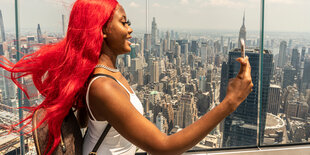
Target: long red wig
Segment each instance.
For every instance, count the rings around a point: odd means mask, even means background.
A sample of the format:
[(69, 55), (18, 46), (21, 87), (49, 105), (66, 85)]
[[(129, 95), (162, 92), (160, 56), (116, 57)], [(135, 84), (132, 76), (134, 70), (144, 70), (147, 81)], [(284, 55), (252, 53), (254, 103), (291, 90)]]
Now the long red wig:
[[(88, 79), (92, 73), (95, 66), (98, 62), (101, 51), (101, 47), (103, 42), (103, 35), (102, 30), (113, 16), (115, 8), (119, 3), (115, 0), (77, 0), (74, 4), (70, 16), (67, 33), (64, 39), (58, 43), (44, 46), (34, 53), (29, 55), (24, 56), (21, 60), (14, 64), (2, 57), (0, 66), (11, 73), (11, 78), (16, 85), (29, 97), (26, 86), (16, 80), (27, 76), (31, 76), (35, 86), (44, 99), (42, 103), (35, 107), (27, 107), (30, 111), (30, 115), (25, 118), (19, 124), (23, 122), (27, 122), (24, 127), (32, 121), (33, 114), (37, 109), (44, 108), (46, 112), (45, 118), (39, 123), (39, 127), (45, 120), (49, 128), (49, 142), (52, 148), (47, 154), (51, 154), (58, 145), (60, 141), (61, 124), (71, 108), (74, 107), (78, 109), (84, 106), (87, 85), (86, 84)], [(14, 127), (18, 125), (17, 123)]]

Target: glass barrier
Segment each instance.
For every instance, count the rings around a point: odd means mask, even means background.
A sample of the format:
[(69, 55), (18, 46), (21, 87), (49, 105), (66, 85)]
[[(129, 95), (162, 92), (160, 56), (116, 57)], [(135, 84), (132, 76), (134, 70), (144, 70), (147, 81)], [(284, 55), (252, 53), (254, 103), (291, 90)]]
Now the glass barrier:
[[(0, 5), (0, 54), (15, 63), (17, 59), (22, 57), (26, 54), (30, 54), (37, 50), (42, 46), (51, 43), (55, 43), (61, 40), (66, 32), (66, 27), (73, 0), (69, 1), (56, 0), (48, 1), (26, 0), (28, 1), (18, 1), (19, 5), (15, 8), (15, 1), (1, 0)], [(19, 112), (17, 108), (19, 107), (19, 99), (21, 99), (21, 106), (33, 106), (33, 105), (41, 102), (41, 98), (37, 97), (28, 101), (23, 93), (20, 97), (18, 94), (18, 90), (15, 84), (5, 77), (4, 76), (9, 76), (9, 73), (0, 68), (0, 74), (5, 75), (0, 77), (0, 88), (1, 92), (0, 97), (1, 101), (0, 106), (0, 134), (1, 138), (0, 143), (0, 154), (35, 154), (35, 150), (33, 140), (31, 134), (26, 134), (21, 137), (17, 133), (7, 135), (10, 125), (15, 124), (19, 122)], [(30, 91), (30, 96), (38, 93), (30, 78), (24, 78), (23, 82)], [(16, 21), (15, 11), (18, 11), (19, 20), (18, 24), (19, 30), (19, 39), (17, 42), (15, 33), (16, 31)], [(20, 138), (24, 138), (22, 140), (24, 146), (24, 152), (21, 152), (20, 147)], [(22, 110), (21, 113), (24, 117), (28, 115), (28, 111)], [(25, 128), (24, 132), (29, 131), (30, 126)]]
[[(7, 131), (10, 129), (10, 125), (19, 121), (18, 110), (16, 109), (19, 105), (18, 106), (17, 92), (17, 88), (13, 82), (12, 82), (3, 76), (9, 76), (9, 73), (5, 71), (1, 67), (0, 72), (0, 129), (0, 154), (13, 153), (19, 153), (20, 142), (19, 138), (19, 134), (13, 134), (7, 135)], [(17, 51), (16, 46), (15, 12), (15, 8), (14, 1), (10, 0), (1, 0), (0, 3), (0, 50), (1, 60), (3, 60), (3, 56), (13, 62), (16, 62)]]
[[(309, 142), (310, 130), (310, 119), (309, 115), (310, 95), (310, 75), (310, 23), (308, 19), (310, 18), (310, 12), (307, 6), (309, 6), (310, 2), (305, 0), (293, 1), (290, 0), (286, 1), (266, 1), (265, 22), (266, 27), (264, 43), (265, 45), (265, 49), (271, 52), (275, 60), (271, 63), (264, 63), (262, 68), (272, 69), (270, 76), (264, 75), (262, 83), (268, 89), (268, 99), (262, 102), (266, 109), (266, 125), (263, 131), (265, 135), (262, 135), (263, 140), (261, 145), (290, 144), (299, 143), (304, 143)], [(264, 80), (270, 78), (270, 83)]]
[[(240, 56), (240, 46), (239, 39), (243, 38), (246, 43), (246, 55), (249, 56), (252, 67), (252, 75), (254, 86), (253, 91), (237, 110), (229, 116), (198, 144), (192, 149), (196, 150), (214, 148), (225, 148), (247, 146), (257, 146), (258, 123), (257, 122), (259, 60), (260, 1), (238, 1), (237, 3), (230, 1), (150, 1), (147, 5), (147, 1), (130, 1), (120, 0), (132, 22), (133, 36), (132, 52), (120, 58), (119, 63), (121, 69), (135, 89), (144, 106), (145, 116), (163, 132), (169, 135), (179, 131), (196, 121), (204, 114), (219, 104), (225, 97), (228, 80), (236, 76), (239, 71), (239, 64), (235, 59)], [(272, 61), (272, 57), (265, 60)]]
[[(261, 35), (265, 32), (260, 30), (260, 22), (261, 3), (265, 0), (235, 1), (226, 0), (222, 1), (211, 0), (207, 1), (197, 0), (193, 1), (185, 0), (157, 1), (119, 0), (125, 9), (128, 17), (132, 23), (133, 32), (131, 42), (132, 52), (119, 57), (117, 61), (118, 67), (129, 82), (143, 104), (145, 117), (153, 123), (164, 133), (170, 135), (179, 131), (196, 121), (204, 114), (219, 104), (225, 97), (228, 80), (236, 76), (240, 65), (235, 60), (240, 55), (240, 46), (239, 39), (244, 38), (246, 45), (246, 54), (249, 58), (252, 67), (253, 91), (238, 109), (221, 122), (218, 126), (191, 150), (196, 151), (210, 149), (226, 149), (240, 147), (252, 147), (283, 144), (292, 144), (309, 142), (310, 130), (310, 74), (310, 36), (309, 9), (305, 8), (310, 4), (307, 0), (266, 1), (265, 21), (266, 29), (263, 45), (263, 56), (260, 61)], [(58, 42), (64, 37), (67, 27), (69, 14), (74, 0), (48, 0), (42, 1), (28, 0), (21, 1), (19, 6), (20, 26), (19, 45), (21, 57), (25, 54), (30, 54), (46, 44)], [(0, 154), (19, 154), (19, 134), (6, 135), (10, 124), (18, 122), (18, 104), (17, 87), (9, 80), (0, 76)], [(17, 58), (14, 1), (0, 0), (0, 54), (15, 63)], [(31, 135), (25, 135), (25, 149), (28, 154), (36, 153)], [(41, 102), (40, 97), (22, 101), (23, 106), (30, 106)], [(38, 93), (31, 81), (25, 78), (24, 82), (33, 93)], [(259, 87), (259, 78), (260, 72), (262, 76), (260, 90)], [(9, 74), (0, 69), (1, 76)], [(27, 110), (22, 113), (27, 116)]]

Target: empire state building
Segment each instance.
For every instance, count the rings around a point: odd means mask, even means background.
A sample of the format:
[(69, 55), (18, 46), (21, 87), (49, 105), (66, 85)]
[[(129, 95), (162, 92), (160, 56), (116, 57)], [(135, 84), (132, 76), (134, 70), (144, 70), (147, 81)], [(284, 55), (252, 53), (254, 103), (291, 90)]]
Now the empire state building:
[(238, 47), (240, 50), (241, 46), (240, 39), (243, 38), (245, 42), (246, 40), (246, 34), (245, 19), (245, 14), (244, 12), (243, 19), (243, 23), (240, 29), (239, 34)]

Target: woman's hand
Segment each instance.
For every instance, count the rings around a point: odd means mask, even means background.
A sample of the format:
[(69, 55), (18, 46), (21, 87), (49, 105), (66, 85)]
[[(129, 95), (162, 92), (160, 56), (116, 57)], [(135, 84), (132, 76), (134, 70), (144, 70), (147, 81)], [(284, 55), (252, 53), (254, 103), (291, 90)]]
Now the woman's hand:
[(239, 105), (243, 102), (250, 93), (252, 90), (253, 85), (251, 75), (251, 67), (249, 62), (248, 57), (244, 57), (246, 58), (241, 58), (235, 59), (241, 64), (239, 73), (238, 74), (235, 78), (229, 80), (226, 96), (224, 100), (227, 100), (228, 105), (229, 104), (232, 111), (236, 110)]

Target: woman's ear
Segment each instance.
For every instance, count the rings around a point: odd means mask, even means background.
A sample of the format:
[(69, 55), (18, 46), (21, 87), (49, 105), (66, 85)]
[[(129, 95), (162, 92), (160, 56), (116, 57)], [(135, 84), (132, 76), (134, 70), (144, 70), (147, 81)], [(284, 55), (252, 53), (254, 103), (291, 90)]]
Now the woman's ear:
[(103, 36), (103, 38), (106, 39), (107, 38), (107, 34), (105, 29), (102, 30)]
[(103, 33), (103, 38), (106, 39), (107, 38), (107, 34), (105, 33)]
[(103, 38), (106, 39), (107, 37), (107, 28), (105, 27), (102, 28)]

